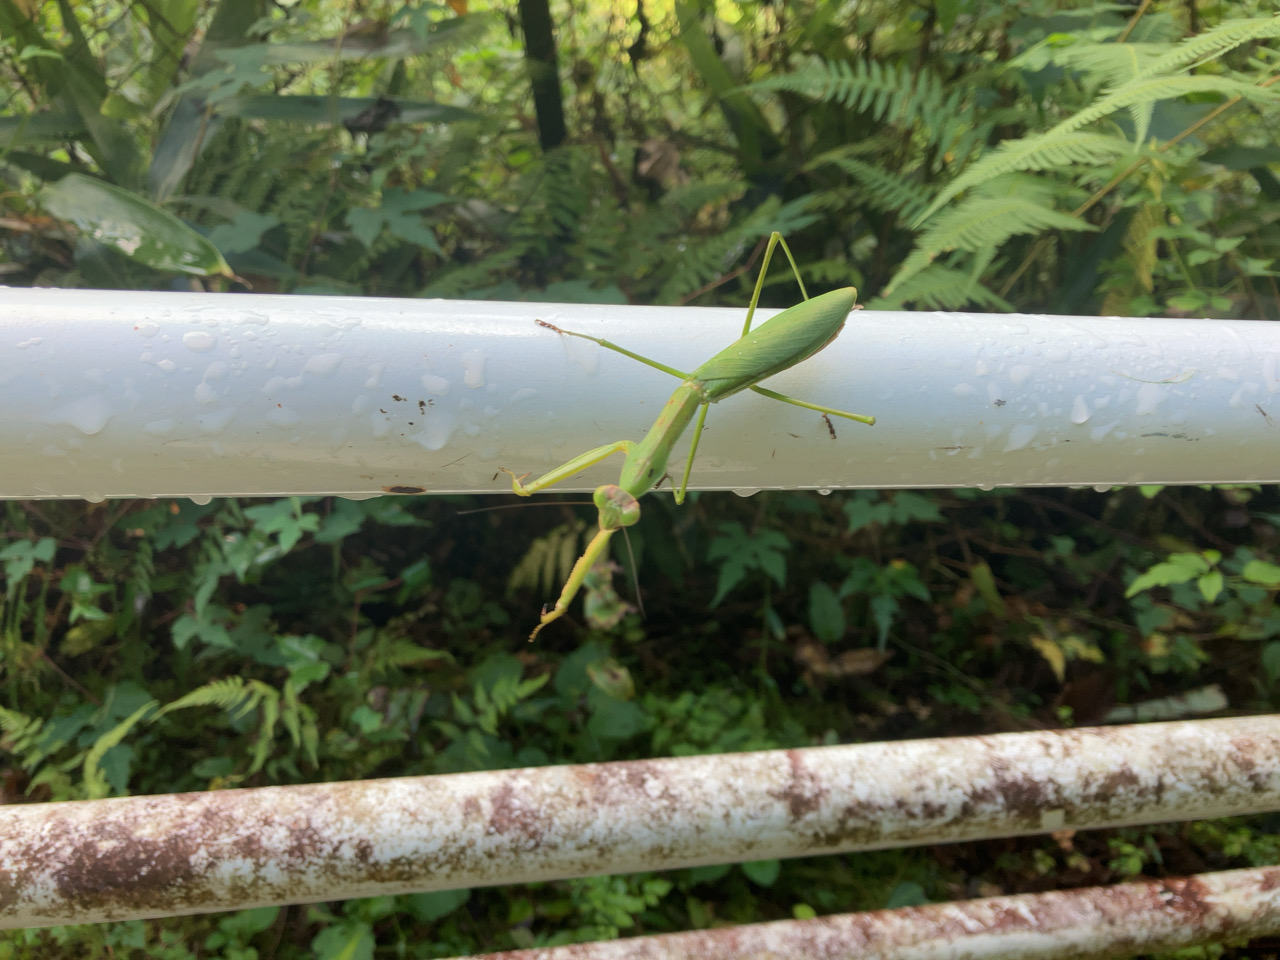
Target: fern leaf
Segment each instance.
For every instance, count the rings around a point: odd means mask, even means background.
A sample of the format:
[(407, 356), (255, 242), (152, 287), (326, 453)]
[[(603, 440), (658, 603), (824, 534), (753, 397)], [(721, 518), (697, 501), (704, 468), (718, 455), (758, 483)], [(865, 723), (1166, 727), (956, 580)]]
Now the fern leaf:
[(1014, 307), (998, 295), (975, 282), (970, 274), (935, 263), (901, 284), (892, 296), (880, 296), (868, 304), (868, 310), (901, 310), (910, 304), (913, 308), (952, 311), (973, 308), (1002, 313), (1013, 312)]
[(158, 705), (158, 701), (150, 700), (121, 722), (98, 738), (86, 754), (83, 763), (83, 770), (86, 793), (89, 799), (99, 799), (106, 796), (110, 791), (110, 786), (100, 766), (100, 762), (107, 751), (121, 742), (131, 729)]
[(300, 704), (296, 687), (291, 679), (287, 679), (283, 688), (283, 709), (281, 713), (281, 720), (289, 735), (293, 746), (297, 750), (302, 744)]
[(258, 736), (255, 743), (252, 761), (247, 772), (251, 774), (258, 772), (265, 763), (274, 740), (275, 727), (279, 717), (280, 694), (274, 689), (259, 681), (252, 681), (261, 698), (261, 712)]
[(252, 688), (246, 690), (244, 677), (235, 676), (212, 681), (166, 705), (158, 712), (157, 717), (176, 710), (199, 706), (213, 706), (233, 713), (247, 702), (251, 703), (257, 696)]
[(836, 166), (853, 178), (865, 194), (868, 202), (878, 209), (897, 212), (906, 220), (912, 220), (922, 212), (928, 202), (928, 198), (918, 185), (899, 174), (848, 156), (841, 155), (841, 151), (832, 151), (817, 158), (810, 166), (816, 166), (826, 163)]
[(1142, 76), (1150, 65), (1169, 52), (1171, 44), (1165, 43), (1127, 43), (1077, 42), (1054, 50), (1051, 58), (1054, 64), (1067, 69), (1079, 71), (1090, 81), (1100, 86), (1114, 87)]
[(0, 731), (5, 735), (0, 744), (0, 749), (16, 754), (21, 753), (37, 745), (46, 722), (42, 719), (28, 716), (17, 711), (0, 707)]
[[(523, 589), (532, 589), (542, 593), (548, 592), (567, 577), (577, 553), (582, 533), (586, 526), (585, 521), (578, 520), (570, 524), (559, 525), (545, 535), (534, 540), (514, 568), (509, 578), (507, 587), (509, 596)], [(567, 553), (569, 559), (566, 566), (563, 559)]]
[(379, 652), (379, 665), (402, 667), (440, 660), (452, 662), (453, 658), (447, 651), (425, 648), (405, 639), (396, 639), (387, 644), (385, 648)]
[[(1191, 94), (1215, 93), (1264, 101), (1274, 101), (1278, 95), (1277, 91), (1221, 77), (1201, 76), (1146, 76), (1122, 85), (1041, 135), (1005, 142), (990, 154), (980, 159), (939, 193), (931, 205), (913, 224), (918, 227), (959, 193), (1012, 171), (1045, 169), (1049, 167), (1081, 162), (1099, 162), (1107, 149), (1117, 152), (1121, 139), (1083, 132), (1082, 128), (1122, 109)], [(1089, 158), (1090, 151), (1099, 151), (1099, 155)], [(1134, 148), (1125, 142), (1126, 152)]]
[(913, 125), (933, 143), (945, 149), (971, 124), (964, 101), (971, 92), (963, 87), (949, 92), (939, 78), (930, 73), (918, 71), (906, 64), (888, 64), (874, 60), (859, 60), (854, 63), (814, 59), (790, 74), (766, 78), (743, 88), (755, 92), (788, 91), (817, 101), (838, 103), (850, 109), (867, 112), (878, 121)]
[(1185, 76), (1159, 76), (1139, 78), (1116, 89), (1076, 116), (1080, 126), (1096, 121), (1119, 109), (1128, 109), (1135, 122), (1135, 145), (1141, 145), (1145, 140), (1149, 126), (1152, 108), (1157, 101), (1177, 98), (1182, 95), (1217, 93), (1227, 97), (1237, 97), (1264, 102), (1276, 100), (1280, 93), (1272, 89), (1223, 77), (1189, 75)]
[(929, 265), (939, 255), (953, 250), (976, 251), (996, 248), (1012, 236), (1052, 230), (1092, 230), (1096, 228), (1077, 217), (1054, 210), (1043, 202), (1045, 191), (1036, 191), (1024, 176), (1010, 180), (1011, 193), (1003, 196), (975, 195), (938, 217), (929, 230), (918, 238), (916, 246), (883, 292), (889, 297), (897, 286)]
[(852, 65), (848, 62), (814, 59), (790, 74), (766, 78), (744, 87), (751, 92), (788, 91), (821, 102), (835, 102), (852, 109), (870, 112), (877, 119), (883, 119), (901, 109), (910, 99), (917, 80), (908, 67), (874, 60), (859, 60)]
[(1156, 76), (1184, 69), (1220, 57), (1238, 46), (1255, 41), (1280, 37), (1280, 16), (1226, 21), (1215, 28), (1183, 41), (1173, 50), (1148, 64), (1144, 70), (1142, 76)]

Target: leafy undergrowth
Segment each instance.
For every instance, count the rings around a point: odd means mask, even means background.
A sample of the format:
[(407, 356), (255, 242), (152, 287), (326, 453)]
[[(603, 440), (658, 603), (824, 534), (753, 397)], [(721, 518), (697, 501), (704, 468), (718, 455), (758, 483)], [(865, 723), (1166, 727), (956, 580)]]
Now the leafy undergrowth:
[[(1277, 709), (1280, 497), (1270, 488), (1112, 490), (971, 491), (693, 497), (683, 509), (652, 496), (630, 540), (647, 617), (635, 612), (628, 576), (597, 577), (583, 606), (526, 644), (539, 604), (553, 596), (591, 521), (591, 507), (464, 513), (491, 500), (413, 499), (5, 504), (0, 722), (5, 800), (29, 802), (1060, 727), (1137, 719), (1269, 712)], [(15, 933), (0, 957), (292, 958), (382, 955), (429, 957), (1111, 882), (1280, 862), (1280, 819), (1271, 816), (711, 868)], [(1264, 956), (1258, 944), (1179, 956)]]

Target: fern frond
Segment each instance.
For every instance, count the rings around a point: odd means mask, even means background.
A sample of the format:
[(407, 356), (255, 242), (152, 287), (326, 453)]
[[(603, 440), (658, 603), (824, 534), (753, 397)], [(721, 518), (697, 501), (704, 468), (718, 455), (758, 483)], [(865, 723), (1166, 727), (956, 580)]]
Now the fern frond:
[(747, 92), (766, 92), (789, 91), (820, 102), (835, 102), (852, 109), (871, 112), (878, 120), (884, 118), (893, 105), (901, 103), (915, 84), (909, 68), (874, 60), (859, 60), (854, 63), (814, 59), (790, 74), (769, 77), (746, 86)]
[(258, 681), (251, 681), (259, 690), (261, 698), (261, 714), (252, 759), (247, 774), (257, 773), (265, 763), (274, 740), (275, 726), (279, 719), (280, 707), (280, 694), (274, 689)]
[(744, 88), (749, 91), (762, 92), (788, 91), (817, 101), (838, 103), (850, 109), (866, 112), (879, 122), (911, 125), (927, 138), (929, 143), (945, 150), (973, 126), (965, 101), (972, 91), (963, 85), (949, 90), (935, 74), (917, 70), (906, 64), (888, 64), (875, 60), (859, 60), (853, 63), (814, 59), (792, 73), (763, 79)]
[(922, 212), (929, 199), (918, 184), (897, 173), (845, 155), (840, 151), (830, 151), (814, 160), (810, 166), (818, 166), (824, 163), (834, 165), (852, 177), (871, 206), (883, 210), (897, 212), (906, 220), (912, 220)]
[(508, 580), (508, 596), (522, 589), (533, 589), (540, 593), (548, 593), (567, 578), (579, 551), (579, 546), (586, 523), (581, 519), (569, 524), (561, 524), (543, 536), (534, 540), (514, 568)]
[(1014, 235), (1036, 233), (1046, 230), (1096, 230), (1093, 226), (1078, 217), (1059, 212), (1046, 204), (1047, 193), (1027, 177), (1015, 177), (1007, 182), (1008, 193), (995, 197), (988, 192), (972, 196), (939, 217), (929, 230), (919, 237), (915, 248), (885, 289), (886, 296), (909, 277), (923, 270), (939, 255), (955, 250), (974, 251), (994, 249)]
[(732, 261), (734, 252), (741, 248), (743, 242), (739, 231), (735, 230), (730, 233), (716, 237), (681, 236), (677, 241), (678, 257), (669, 257), (658, 265), (660, 270), (666, 273), (666, 277), (657, 289), (655, 303), (675, 303), (690, 292), (701, 288), (724, 273), (726, 263)]
[(318, 749), (319, 733), (315, 723), (315, 711), (299, 701), (297, 688), (291, 679), (285, 681), (283, 689), (283, 709), (281, 717), (295, 748), (301, 748), (312, 767), (318, 767)]
[(158, 701), (150, 700), (97, 739), (84, 757), (83, 770), (86, 793), (89, 799), (99, 799), (106, 796), (110, 790), (110, 786), (100, 766), (100, 762), (107, 751), (120, 743), (129, 732), (135, 726), (158, 705)]
[(1100, 86), (1114, 87), (1142, 76), (1150, 65), (1169, 52), (1171, 45), (1167, 43), (1151, 43), (1077, 42), (1054, 50), (1051, 59), (1057, 65), (1067, 69), (1081, 71), (1088, 80)]
[(1014, 312), (1014, 307), (1005, 300), (975, 281), (972, 274), (934, 263), (900, 285), (891, 296), (877, 297), (867, 305), (869, 310), (903, 310), (908, 304), (916, 309), (951, 311), (975, 308), (992, 312), (1006, 313)]
[(929, 207), (913, 224), (918, 227), (959, 193), (1007, 173), (1020, 170), (1034, 170), (1080, 162), (1099, 162), (1107, 151), (1120, 154), (1119, 143), (1125, 143), (1124, 151), (1134, 150), (1133, 146), (1118, 138), (1086, 133), (1080, 129), (1119, 110), (1191, 94), (1214, 93), (1273, 103), (1280, 95), (1278, 91), (1222, 77), (1196, 76), (1145, 76), (1122, 85), (1041, 135), (1005, 142), (993, 152), (979, 160), (942, 190)]
[(1220, 57), (1234, 48), (1249, 42), (1280, 37), (1280, 16), (1227, 21), (1212, 29), (1183, 41), (1167, 54), (1150, 62), (1141, 73), (1143, 77), (1157, 76), (1192, 67)]
[(0, 748), (11, 753), (20, 753), (36, 745), (46, 722), (41, 718), (31, 717), (16, 711), (0, 707), (0, 731), (5, 735), (0, 744)]
[(244, 677), (234, 676), (209, 682), (161, 708), (157, 716), (163, 715), (176, 710), (200, 706), (211, 706), (235, 713), (253, 705), (259, 695), (251, 683), (247, 690)]
[(959, 193), (1007, 174), (1019, 171), (1038, 171), (1081, 164), (1088, 165), (1101, 165), (1133, 151), (1133, 145), (1121, 137), (1078, 130), (1063, 130), (1061, 124), (1046, 133), (1003, 143), (993, 152), (982, 158), (944, 189), (925, 212), (914, 223), (918, 226), (947, 201)]
[(433, 661), (443, 660), (452, 662), (453, 658), (447, 651), (427, 648), (414, 643), (409, 640), (401, 638), (392, 641), (379, 650), (378, 659), (379, 666), (392, 666), (399, 667), (415, 665)]

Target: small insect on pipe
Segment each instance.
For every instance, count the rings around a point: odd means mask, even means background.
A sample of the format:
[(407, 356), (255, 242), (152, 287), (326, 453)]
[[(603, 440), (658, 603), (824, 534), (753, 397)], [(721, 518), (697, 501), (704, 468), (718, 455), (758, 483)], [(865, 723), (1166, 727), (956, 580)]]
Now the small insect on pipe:
[[(534, 322), (559, 334), (588, 340), (683, 380), (640, 442), (622, 440), (589, 450), (531, 482), (503, 468), (512, 478), (513, 492), (525, 497), (550, 487), (621, 451), (625, 456), (618, 483), (599, 486), (592, 497), (599, 512), (599, 530), (573, 567), (554, 608), (544, 610), (529, 639), (533, 641), (541, 630), (566, 612), (591, 568), (604, 556), (613, 533), (637, 522), (640, 516), (639, 497), (653, 488), (664, 475), (670, 453), (697, 411), (697, 420), (680, 485), (674, 491), (675, 503), (682, 504), (709, 405), (747, 389), (773, 399), (814, 411), (826, 417), (835, 416), (872, 426), (875, 418), (806, 402), (758, 386), (760, 381), (799, 364), (824, 348), (838, 336), (855, 305), (856, 289), (847, 287), (809, 299), (790, 249), (777, 231), (770, 238), (749, 305), (741, 338), (689, 373), (680, 371), (601, 338), (563, 329), (540, 320)], [(804, 302), (787, 309), (752, 331), (751, 325), (773, 250), (780, 244), (799, 282)]]

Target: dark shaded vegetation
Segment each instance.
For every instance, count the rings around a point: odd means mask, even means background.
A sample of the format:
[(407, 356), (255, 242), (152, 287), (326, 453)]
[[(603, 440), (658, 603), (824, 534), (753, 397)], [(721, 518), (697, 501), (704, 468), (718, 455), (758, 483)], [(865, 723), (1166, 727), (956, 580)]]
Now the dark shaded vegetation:
[[(856, 283), (869, 307), (1273, 318), (1275, 311), (1274, 20), (1249, 3), (1190, 6), (740, 4), (735, 23), (693, 5), (555, 5), (568, 138), (542, 153), (513, 13), (421, 4), (255, 3), (33, 4), (0, 0), (1, 267), (9, 284), (234, 290), (639, 303), (746, 303), (749, 254), (771, 229), (785, 232), (816, 289)], [(26, 802), (1073, 726), (1146, 718), (1275, 712), (1280, 664), (1280, 501), (1272, 487), (693, 496), (682, 509), (655, 495), (631, 536), (647, 617), (632, 610), (630, 578), (618, 573), (531, 647), (523, 638), (594, 520), (589, 506), (465, 513), (493, 502), (465, 498), (4, 504), (0, 625), (0, 772), (7, 801)], [(181, 918), (17, 933), (0, 944), (0, 958), (436, 956), (1280, 863), (1280, 821), (1271, 816)], [(93, 188), (118, 187), (163, 242), (131, 257), (94, 230)], [(1275, 956), (1274, 945), (1210, 947), (1179, 956)], [(765, 297), (780, 306), (798, 298), (791, 283), (771, 283)]]

